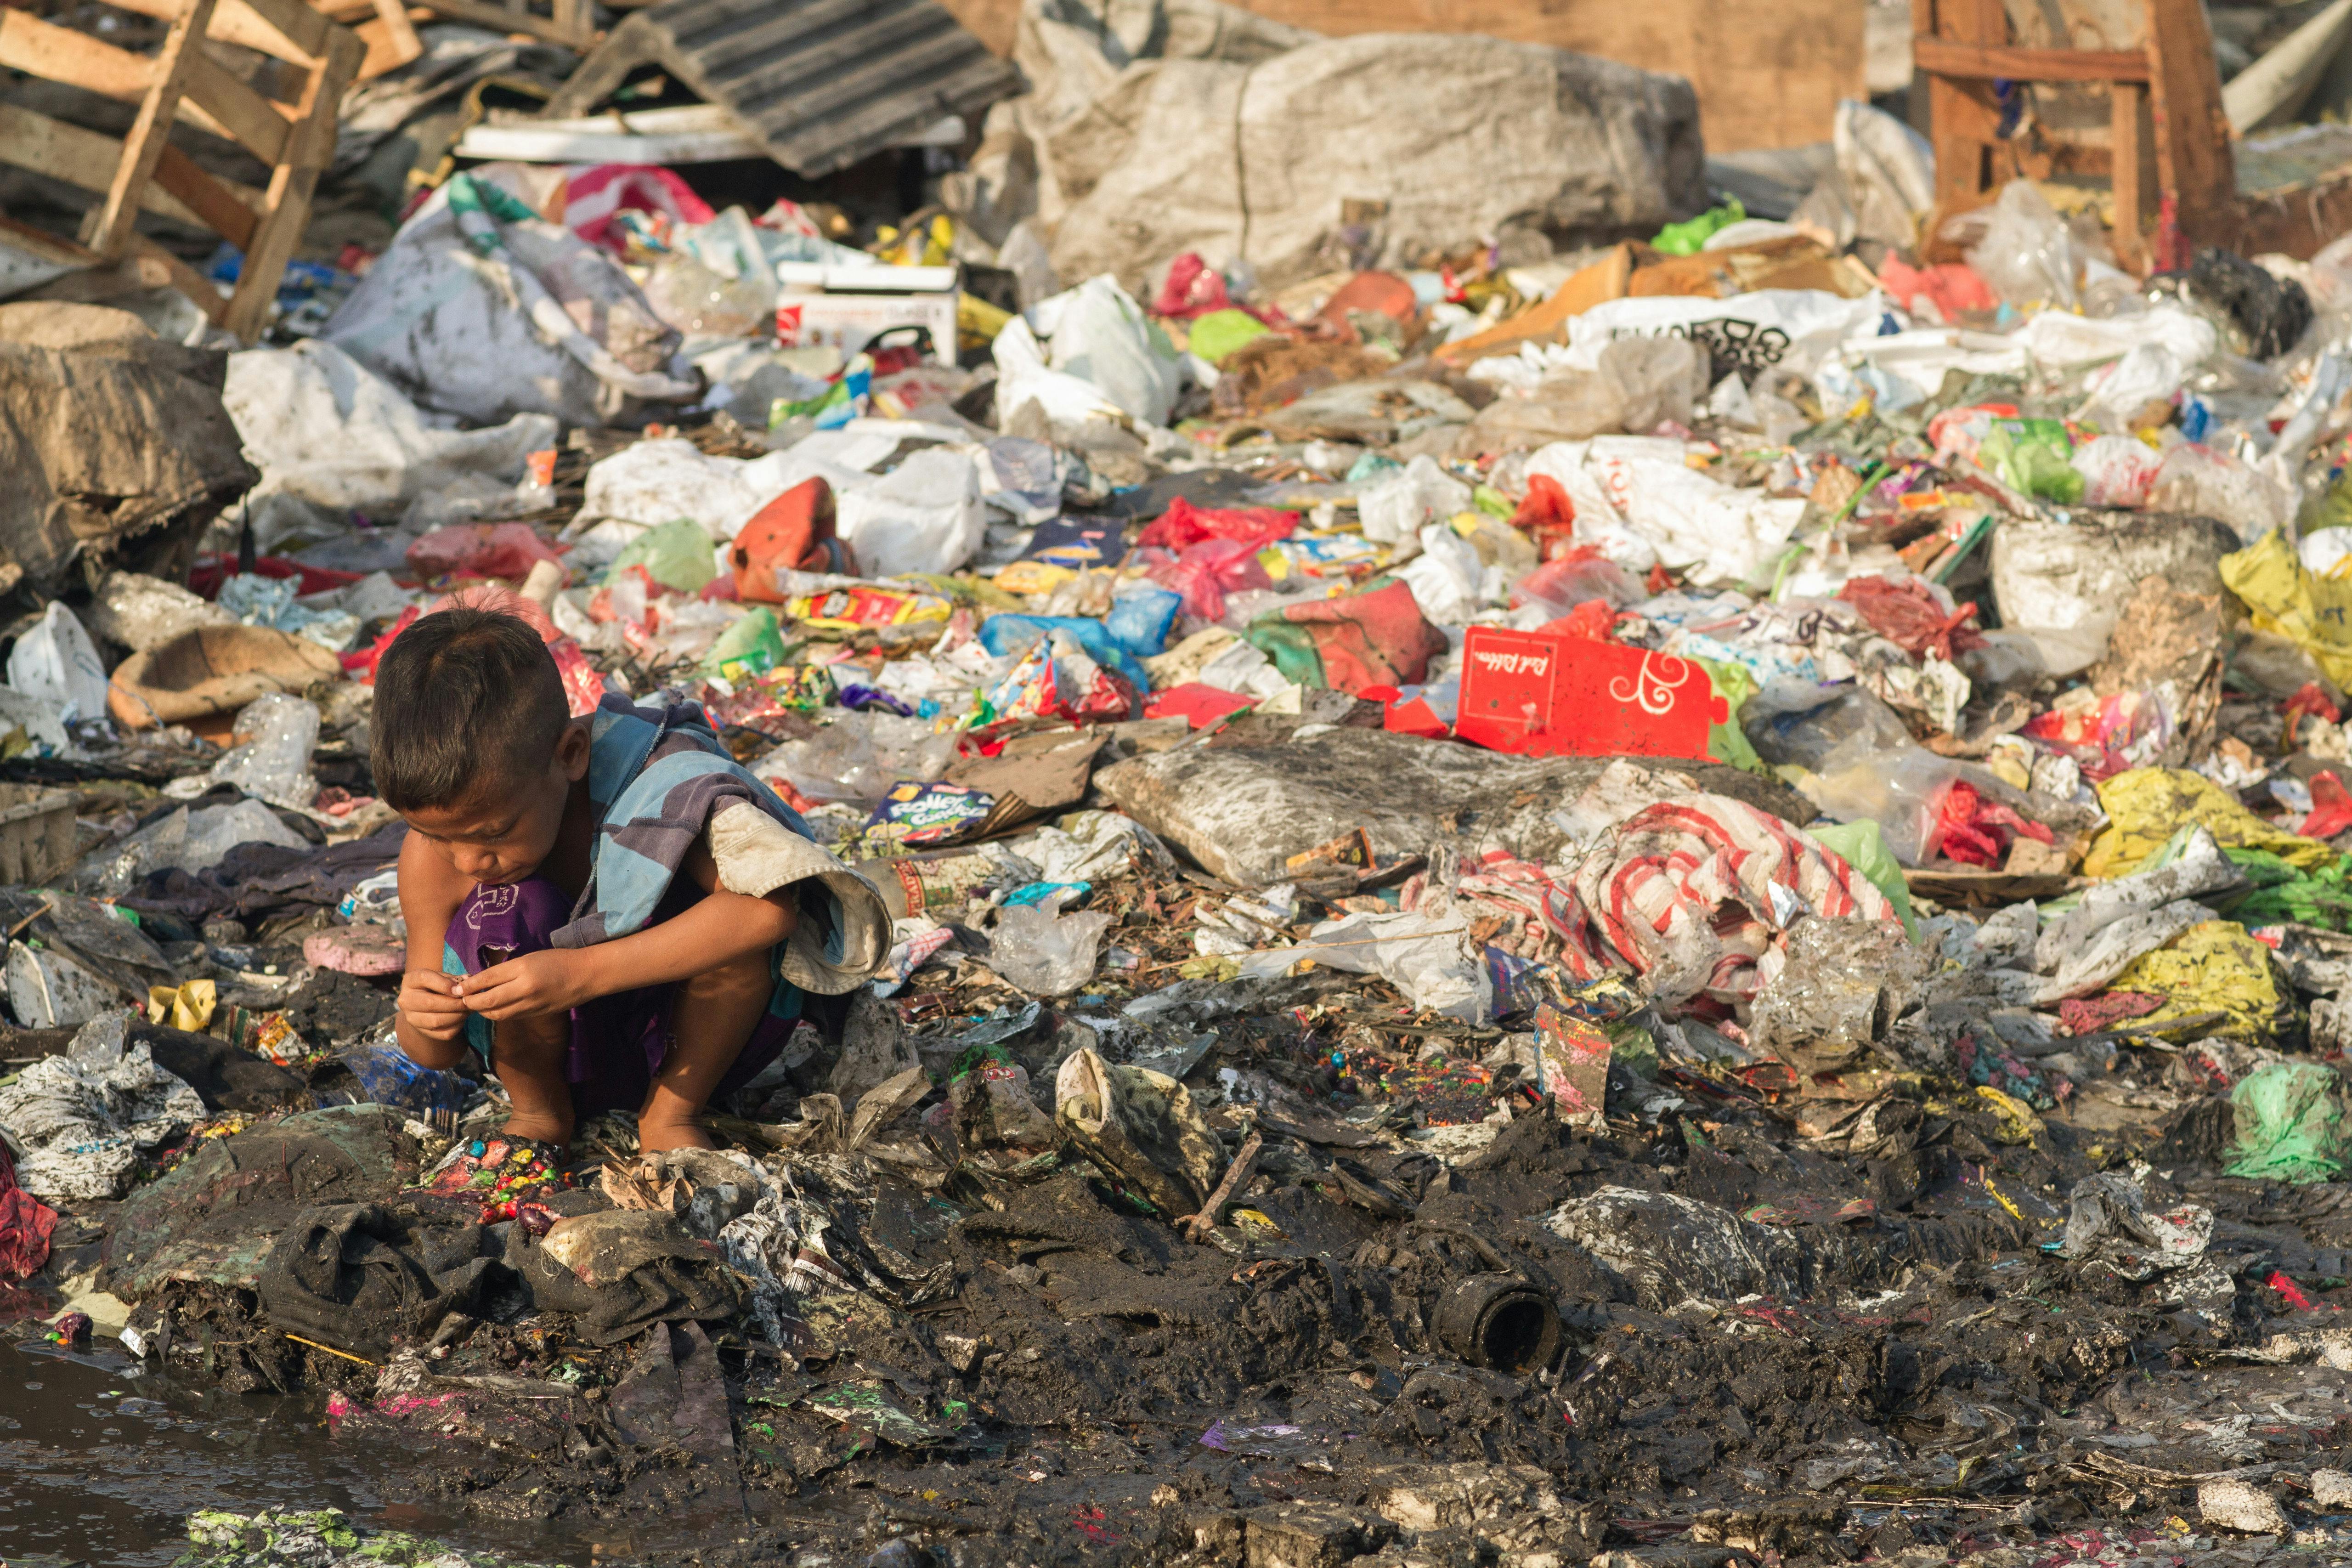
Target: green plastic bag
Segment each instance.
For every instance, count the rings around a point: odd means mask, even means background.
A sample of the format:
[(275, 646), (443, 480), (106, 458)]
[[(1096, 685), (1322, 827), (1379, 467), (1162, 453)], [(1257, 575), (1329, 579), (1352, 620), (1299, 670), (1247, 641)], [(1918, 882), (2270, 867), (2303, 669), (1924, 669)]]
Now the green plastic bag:
[(701, 664), (704, 671), (739, 686), (782, 665), (786, 657), (779, 620), (772, 607), (759, 605), (725, 628), (714, 642)]
[(1810, 837), (1839, 856), (1886, 897), (1914, 942), (1919, 936), (1901, 865), (1885, 844), (1879, 823), (1867, 817), (1843, 824), (1814, 826), (1804, 830)]
[(1207, 312), (1192, 323), (1188, 337), (1188, 348), (1191, 353), (1214, 367), (1238, 349), (1271, 331), (1265, 325), (1240, 310), (1225, 310)]
[(1694, 255), (1703, 249), (1706, 240), (1730, 224), (1745, 220), (1748, 216), (1742, 204), (1735, 196), (1724, 204), (1683, 222), (1665, 225), (1652, 242), (1653, 248), (1664, 254), (1681, 256)]
[(714, 541), (697, 521), (681, 518), (651, 529), (624, 547), (614, 558), (604, 579), (611, 584), (630, 565), (642, 566), (650, 577), (667, 588), (682, 593), (696, 594), (716, 576)]
[(1692, 659), (1708, 673), (1714, 694), (1726, 703), (1726, 720), (1709, 725), (1707, 753), (1715, 761), (1767, 777), (1775, 776), (1749, 743), (1740, 721), (1741, 707), (1757, 688), (1753, 673), (1748, 667), (1730, 660), (1716, 660), (1700, 658)]
[(2005, 483), (2024, 493), (2070, 505), (2081, 501), (2086, 480), (2072, 465), (2072, 443), (2062, 422), (2050, 419), (2000, 419), (1979, 446), (1979, 458)]
[(2334, 1070), (2312, 1061), (2284, 1061), (2269, 1064), (2242, 1080), (2230, 1095), (2235, 1114), (2235, 1160), (2225, 1168), (2230, 1175), (2305, 1184), (2328, 1180), (2346, 1169), (2346, 1147), (2352, 1131), (2346, 1126), (2342, 1080)]

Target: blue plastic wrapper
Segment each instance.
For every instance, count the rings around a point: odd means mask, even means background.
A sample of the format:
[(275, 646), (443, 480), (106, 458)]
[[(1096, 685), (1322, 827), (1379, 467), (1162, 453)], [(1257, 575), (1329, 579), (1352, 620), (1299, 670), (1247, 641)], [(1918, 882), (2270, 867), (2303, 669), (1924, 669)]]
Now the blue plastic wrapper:
[(1132, 651), (1113, 638), (1102, 621), (1094, 618), (1000, 614), (982, 623), (978, 640), (992, 655), (1000, 657), (1024, 650), (1040, 638), (1056, 631), (1065, 631), (1097, 662), (1129, 680), (1139, 690), (1150, 690), (1150, 678)]
[(416, 1113), (437, 1110), (460, 1111), (472, 1095), (471, 1086), (457, 1073), (421, 1067), (408, 1058), (395, 1044), (370, 1042), (343, 1054), (340, 1060), (354, 1074), (367, 1100)]

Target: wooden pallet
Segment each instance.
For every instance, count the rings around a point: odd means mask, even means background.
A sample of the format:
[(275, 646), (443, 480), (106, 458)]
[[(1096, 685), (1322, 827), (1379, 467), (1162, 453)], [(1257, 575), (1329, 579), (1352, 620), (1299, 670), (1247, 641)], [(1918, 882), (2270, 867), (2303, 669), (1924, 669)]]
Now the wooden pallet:
[[(0, 9), (0, 66), (139, 106), (128, 135), (117, 140), (16, 106), (0, 105), (0, 160), (98, 194), (80, 232), (80, 244), (100, 263), (118, 263), (140, 247), (133, 224), (142, 209), (207, 227), (244, 252), (238, 286), (226, 302), (193, 273), (180, 285), (220, 325), (249, 343), (265, 329), (279, 282), (308, 222), (315, 188), (334, 151), (338, 109), (366, 50), (358, 36), (297, 0), (118, 0), (123, 8), (170, 19), (170, 31), (153, 57), (137, 54), (14, 9)], [(245, 187), (207, 174), (170, 141), (173, 125), (183, 120), (233, 141), (272, 170), (266, 188)], [(205, 46), (208, 38), (253, 48), (288, 66), (263, 88), (247, 83)]]

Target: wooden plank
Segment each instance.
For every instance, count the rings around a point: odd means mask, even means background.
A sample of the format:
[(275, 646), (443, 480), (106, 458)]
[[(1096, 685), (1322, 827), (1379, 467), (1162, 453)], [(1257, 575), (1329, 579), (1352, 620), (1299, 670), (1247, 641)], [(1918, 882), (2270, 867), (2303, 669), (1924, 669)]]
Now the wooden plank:
[(225, 323), (227, 302), (210, 279), (148, 237), (142, 236), (134, 241), (133, 253), (143, 266), (158, 266), (173, 286), (196, 305), (216, 327)]
[(255, 206), (239, 200), (225, 184), (194, 163), (180, 149), (167, 145), (156, 164), (152, 181), (203, 220), (204, 224), (241, 250), (249, 246), (258, 219)]
[[(215, 41), (235, 44), (307, 68), (315, 64), (314, 60), (257, 15), (246, 0), (219, 0), (206, 37)], [(118, 7), (166, 21), (177, 16), (180, 0), (107, 0)]]
[(139, 199), (165, 149), (191, 60), (198, 58), (215, 0), (187, 0), (186, 8), (173, 24), (153, 62), (154, 78), (124, 142), (125, 153), (102, 205), (89, 218), (85, 239), (92, 249), (114, 261), (128, 252)]
[(1958, 79), (2040, 82), (2147, 81), (2152, 72), (2145, 51), (2107, 51), (2025, 48), (2017, 47), (1961, 44), (1938, 37), (1916, 38), (1913, 47), (1915, 69)]
[(422, 56), (423, 47), (408, 12), (406, 0), (375, 0), (375, 20), (389, 41), (389, 49), (380, 51), (371, 44), (361, 68), (363, 76), (373, 67), (374, 74), (412, 62)]
[[(40, 114), (19, 106), (0, 102), (0, 160), (101, 195), (108, 191), (123, 154), (120, 140)], [(151, 184), (140, 199), (141, 209), (195, 229), (217, 229), (159, 184)], [(259, 206), (264, 193), (232, 182), (215, 181), (249, 209)]]
[(539, 113), (542, 119), (574, 119), (590, 113), (604, 98), (620, 87), (630, 72), (647, 63), (660, 63), (675, 74), (685, 75), (683, 62), (670, 58), (666, 35), (639, 13), (624, 19), (584, 60)]
[(40, 20), (19, 9), (0, 9), (0, 67), (79, 87), (118, 100), (137, 101), (145, 96), (155, 79), (151, 59), (89, 36)]
[(338, 109), (365, 55), (362, 44), (350, 29), (331, 26), (324, 62), (313, 82), (310, 99), (295, 126), (284, 162), (275, 170), (268, 193), (269, 207), (247, 251), (242, 270), (222, 325), (247, 343), (257, 341), (265, 326), (286, 266), (301, 239), (319, 178), (331, 159), (336, 143)]
[(2148, 0), (2148, 51), (2151, 60), (2155, 130), (2160, 185), (2175, 196), (2181, 234), (2191, 244), (2229, 244), (2238, 198), (2230, 127), (2224, 111), (2211, 39), (2201, 0)]
[(427, 8), (451, 20), (466, 22), (501, 33), (524, 33), (543, 40), (582, 49), (593, 47), (594, 34), (571, 31), (557, 21), (528, 13), (516, 13), (481, 0), (421, 0)]
[(240, 0), (250, 7), (259, 21), (280, 35), (309, 64), (321, 64), (334, 26), (316, 10), (299, 0)]
[(268, 165), (278, 163), (291, 132), (287, 119), (265, 99), (209, 56), (201, 43), (190, 51), (191, 57), (185, 63), (184, 92), (223, 125), (236, 141)]
[(2110, 155), (2114, 245), (2119, 259), (2126, 269), (2144, 276), (2147, 268), (2145, 238), (2147, 226), (2146, 192), (2143, 183), (2142, 125), (2147, 93), (2144, 84), (2118, 81), (2111, 89)]

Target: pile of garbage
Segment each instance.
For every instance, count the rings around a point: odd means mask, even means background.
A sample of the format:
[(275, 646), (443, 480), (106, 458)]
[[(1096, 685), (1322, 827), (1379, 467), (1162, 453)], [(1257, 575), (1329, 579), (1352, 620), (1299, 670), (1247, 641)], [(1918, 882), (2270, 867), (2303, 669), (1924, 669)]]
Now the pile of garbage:
[[(40, 1353), (300, 1401), (326, 1441), (383, 1455), (451, 1510), (637, 1531), (647, 1560), (1306, 1564), (2209, 1562), (2352, 1549), (2352, 236), (2305, 261), (2199, 248), (2127, 269), (2092, 210), (2024, 180), (1972, 214), (1936, 213), (1927, 145), (1886, 115), (1848, 105), (1829, 169), (1785, 219), (1709, 202), (1686, 84), (1529, 46), (1419, 38), (1413, 69), (1486, 80), (1480, 132), (1394, 166), (1393, 199), (1320, 216), (1404, 117), (1393, 37), (1322, 40), (1247, 16), (1132, 46), (1069, 11), (1033, 7), (1020, 46), (1030, 81), (925, 210), (870, 233), (814, 203), (713, 208), (685, 172), (467, 162), (252, 349), (93, 302), (0, 304), (0, 437), (31, 482), (0, 501), (0, 589), (14, 596), (0, 707), (0, 1304)], [(510, 1139), (498, 1077), (411, 1061), (392, 1026), (409, 950), (395, 868), (407, 828), (371, 776), (373, 674), (399, 637), (455, 605), (520, 616), (546, 643), (573, 713), (688, 703), (894, 922), (846, 996), (814, 998), (782, 1057), (704, 1119), (716, 1149), (644, 1153), (625, 1111), (585, 1119), (560, 1159)], [(430, 1544), (326, 1510), (196, 1514), (190, 1562), (433, 1560)], [(1282, 128), (1344, 78), (1364, 129), (1286, 167)], [(425, 106), (393, 76), (345, 110), (354, 159)]]

